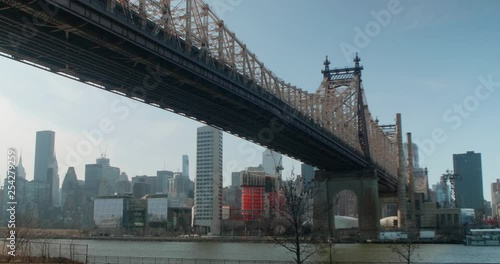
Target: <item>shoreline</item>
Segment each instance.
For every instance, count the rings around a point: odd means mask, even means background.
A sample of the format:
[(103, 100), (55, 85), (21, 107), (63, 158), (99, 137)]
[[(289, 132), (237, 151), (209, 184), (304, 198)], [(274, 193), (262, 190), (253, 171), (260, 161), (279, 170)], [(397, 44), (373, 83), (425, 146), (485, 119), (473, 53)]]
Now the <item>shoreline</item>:
[[(191, 237), (187, 238), (169, 237), (121, 237), (99, 236), (66, 237), (64, 236), (54, 236), (49, 239), (74, 240), (74, 241), (83, 240), (91, 240), (114, 241), (130, 241), (161, 242), (185, 242), (208, 243), (272, 243), (270, 244), (276, 243), (269, 237)], [(380, 240), (369, 240), (364, 242), (336, 242), (333, 244), (405, 244), (408, 243), (404, 241)], [(463, 241), (454, 241), (432, 240), (413, 241), (412, 244), (463, 244)], [(305, 243), (328, 243), (325, 241), (304, 241)], [(38, 238), (33, 239), (43, 239), (42, 237)]]

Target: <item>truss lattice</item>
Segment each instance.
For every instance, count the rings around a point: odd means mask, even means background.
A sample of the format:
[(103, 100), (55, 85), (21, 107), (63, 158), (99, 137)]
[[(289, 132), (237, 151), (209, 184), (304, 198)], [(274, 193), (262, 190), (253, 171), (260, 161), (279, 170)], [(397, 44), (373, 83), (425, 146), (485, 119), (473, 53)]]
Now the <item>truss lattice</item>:
[(224, 23), (211, 9), (208, 5), (201, 0), (108, 0), (108, 7), (111, 12), (129, 12), (142, 18), (143, 26), (152, 21), (156, 26), (152, 30), (151, 34), (163, 36), (177, 41), (178, 45), (188, 50), (195, 48), (200, 51), (201, 57), (208, 63), (215, 60), (220, 65), (224, 65), (253, 83), (259, 85), (289, 105), (301, 112), (349, 146), (365, 156), (392, 175), (397, 175), (397, 149), (393, 137), (385, 132), (372, 117), (368, 109), (361, 83), (361, 72), (362, 68), (359, 64), (359, 57), (355, 59), (356, 66), (352, 68), (337, 69), (329, 70), (329, 60), (325, 61), (324, 78), (318, 90), (314, 93), (310, 93), (287, 83), (265, 67), (263, 63), (228, 29)]

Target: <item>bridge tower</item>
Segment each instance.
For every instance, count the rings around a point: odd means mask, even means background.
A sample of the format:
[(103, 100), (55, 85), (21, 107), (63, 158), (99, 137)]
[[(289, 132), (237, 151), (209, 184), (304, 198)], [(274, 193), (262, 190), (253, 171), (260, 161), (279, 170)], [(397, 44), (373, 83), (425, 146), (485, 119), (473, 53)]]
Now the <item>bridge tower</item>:
[[(346, 142), (365, 158), (367, 165), (356, 168), (348, 168), (331, 171), (320, 170), (315, 173), (316, 193), (314, 201), (314, 228), (318, 235), (328, 234), (332, 238), (335, 234), (335, 217), (333, 207), (333, 202), (337, 194), (344, 190), (349, 190), (355, 193), (357, 197), (359, 232), (360, 241), (377, 238), (380, 225), (380, 207), (378, 174), (375, 167), (384, 161), (380, 160), (381, 153), (373, 150), (381, 149), (381, 146), (387, 146), (388, 142), (382, 142), (378, 138), (388, 137), (381, 126), (371, 118), (365, 98), (361, 77), (363, 68), (360, 64), (360, 58), (357, 53), (354, 62), (354, 67), (330, 69), (330, 61), (326, 58), (322, 72), (324, 79), (316, 93), (321, 99), (321, 110), (320, 122), (323, 127), (329, 130)], [(392, 162), (397, 163), (397, 159)]]

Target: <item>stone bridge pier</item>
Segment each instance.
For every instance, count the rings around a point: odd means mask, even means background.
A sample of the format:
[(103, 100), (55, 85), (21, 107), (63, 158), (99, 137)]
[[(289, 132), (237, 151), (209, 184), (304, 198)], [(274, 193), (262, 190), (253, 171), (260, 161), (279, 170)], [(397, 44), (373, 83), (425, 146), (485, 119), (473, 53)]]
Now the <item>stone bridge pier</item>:
[(334, 200), (336, 195), (343, 190), (349, 190), (355, 193), (357, 197), (359, 232), (359, 237), (360, 241), (365, 241), (368, 239), (374, 239), (378, 237), (380, 225), (380, 212), (377, 174), (375, 170), (357, 170), (353, 171), (332, 172), (328, 171), (316, 171), (315, 178), (315, 191), (313, 215), (313, 231), (317, 237), (321, 237), (325, 238), (335, 236)]

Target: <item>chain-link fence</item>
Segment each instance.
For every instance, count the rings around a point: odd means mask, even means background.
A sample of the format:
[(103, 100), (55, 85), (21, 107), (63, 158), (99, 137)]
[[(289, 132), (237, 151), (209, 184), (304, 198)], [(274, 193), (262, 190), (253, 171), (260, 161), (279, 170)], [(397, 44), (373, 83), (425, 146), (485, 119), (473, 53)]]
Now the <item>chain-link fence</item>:
[[(239, 260), (217, 259), (192, 259), (170, 258), (139, 257), (128, 257), (106, 256), (89, 256), (87, 264), (295, 264), (295, 261), (263, 260)], [(331, 262), (327, 261), (306, 261), (305, 264), (360, 264), (398, 264), (404, 262), (339, 262), (335, 261)], [(411, 262), (415, 264), (451, 264), (449, 263), (425, 262)]]
[[(262, 260), (239, 260), (217, 259), (193, 259), (171, 258), (138, 257), (121, 257), (99, 256), (89, 256), (88, 264), (220, 264), (286, 264), (292, 264), (296, 262), (292, 261), (284, 261)], [(324, 263), (322, 262), (304, 262), (308, 264), (317, 263)]]
[(293, 262), (283, 261), (279, 261), (239, 260), (210, 259), (193, 259), (171, 258), (165, 258), (143, 257), (122, 257), (100, 256), (89, 256), (88, 264), (219, 264), (217, 263), (226, 264), (276, 264), (295, 263)]

